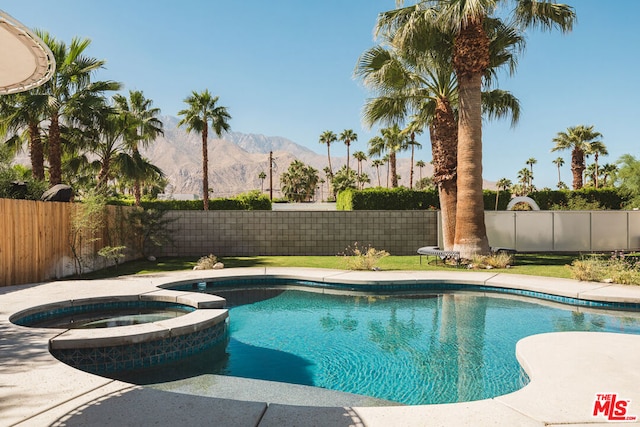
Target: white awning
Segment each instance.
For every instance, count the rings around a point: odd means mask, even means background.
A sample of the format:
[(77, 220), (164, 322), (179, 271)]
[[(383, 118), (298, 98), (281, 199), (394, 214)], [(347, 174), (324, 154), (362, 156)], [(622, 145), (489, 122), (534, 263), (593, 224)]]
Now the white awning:
[(52, 52), (40, 38), (22, 24), (4, 12), (0, 9), (0, 95), (20, 92), (32, 89), (43, 84), (50, 79), (55, 70), (55, 60)]

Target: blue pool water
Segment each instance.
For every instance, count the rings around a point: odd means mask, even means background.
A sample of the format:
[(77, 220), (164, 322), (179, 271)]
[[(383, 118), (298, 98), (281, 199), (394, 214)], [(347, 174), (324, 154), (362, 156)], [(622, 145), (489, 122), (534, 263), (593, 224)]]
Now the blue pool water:
[[(227, 357), (216, 370), (220, 374), (309, 385), (370, 396), (406, 404), (430, 404), (478, 400), (508, 393), (521, 388), (527, 381), (515, 357), (515, 342), (529, 335), (557, 331), (601, 331), (640, 334), (640, 315), (628, 312), (588, 313), (545, 305), (536, 301), (461, 293), (408, 297), (331, 295), (288, 290), (278, 292), (274, 297), (252, 303), (235, 306), (230, 311), (230, 340), (226, 349)], [(232, 301), (234, 295), (221, 293)]]
[(238, 289), (237, 284), (222, 286), (203, 286), (201, 290), (225, 297), (229, 307), (229, 338), (226, 344), (175, 364), (150, 371), (120, 373), (116, 378), (139, 384), (170, 384), (178, 379), (181, 388), (203, 395), (216, 395), (215, 374), (307, 385), (368, 396), (404, 404), (427, 404), (461, 402), (490, 398), (517, 390), (529, 382), (515, 357), (516, 342), (527, 336), (554, 331), (597, 331), (640, 334), (640, 311), (605, 310), (567, 305), (522, 296), (465, 292), (432, 292), (428, 295), (364, 296), (337, 295), (271, 288), (266, 283), (250, 289)]

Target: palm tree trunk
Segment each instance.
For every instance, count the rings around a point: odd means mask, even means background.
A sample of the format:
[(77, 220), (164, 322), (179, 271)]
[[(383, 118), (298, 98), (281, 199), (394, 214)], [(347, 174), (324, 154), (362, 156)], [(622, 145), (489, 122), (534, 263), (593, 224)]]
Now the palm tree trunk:
[(62, 182), (61, 175), (61, 146), (60, 137), (59, 118), (57, 114), (51, 116), (49, 131), (49, 178), (50, 186), (52, 187)]
[(584, 151), (577, 147), (572, 150), (572, 157), (571, 168), (573, 176), (573, 190), (580, 190), (583, 186), (583, 174), (585, 169), (584, 160)]
[(411, 155), (410, 174), (410, 189), (414, 188), (413, 187), (414, 164), (414, 149), (415, 145), (413, 144), (414, 140), (414, 135), (412, 132), (411, 142), (412, 140), (411, 151)]
[(595, 164), (595, 172), (594, 177), (595, 187), (596, 189), (599, 188), (598, 183), (599, 185), (598, 178), (599, 178), (598, 175), (599, 175), (598, 170), (598, 158), (599, 156), (597, 152), (596, 152), (594, 156)]
[(208, 170), (208, 148), (207, 144), (208, 134), (208, 122), (205, 116), (203, 131), (202, 132), (202, 146), (203, 168), (203, 200), (204, 210), (209, 210), (209, 193)]
[(29, 125), (30, 151), (30, 157), (33, 177), (39, 181), (43, 181), (45, 177), (44, 168), (44, 153), (39, 129), (37, 123), (31, 122)]
[(378, 179), (378, 187), (381, 187), (381, 181), (380, 177), (379, 166), (376, 166), (377, 175)]
[(470, 259), (476, 254), (489, 254), (489, 248), (484, 217), (483, 185), (482, 170), (482, 129), (481, 92), (482, 74), (476, 73), (463, 75), (458, 77), (459, 89), (459, 115), (458, 134), (457, 179), (458, 199), (456, 214), (456, 228), (454, 249), (460, 252), (462, 258)]
[(331, 143), (327, 142), (328, 164), (329, 168), (329, 172), (330, 179), (333, 178), (333, 174), (331, 162), (330, 151), (330, 144)]
[(443, 250), (453, 250), (455, 241), (456, 219), (457, 195), (457, 184), (455, 180), (442, 181), (438, 187), (441, 212), (443, 239)]
[(391, 170), (391, 187), (393, 188), (397, 188), (398, 186), (397, 169), (396, 154), (393, 150), (389, 156), (389, 162)]
[(107, 187), (107, 183), (110, 167), (110, 158), (105, 158), (102, 163), (101, 168), (98, 175), (97, 184), (97, 188), (100, 193), (104, 191)]
[[(135, 206), (140, 206), (141, 204), (141, 184), (140, 180), (137, 176), (134, 180), (134, 190)], [(133, 157), (136, 161), (140, 159), (140, 154), (137, 146), (134, 146), (132, 150), (133, 152)]]
[(346, 143), (347, 151), (346, 166), (347, 176), (349, 175), (350, 157), (350, 143)]
[(457, 193), (457, 185), (456, 178), (457, 170), (458, 130), (455, 115), (449, 101), (445, 99), (437, 99), (436, 104), (436, 110), (431, 124), (429, 128), (434, 169), (433, 180), (438, 189), (440, 203), (443, 237), (443, 245), (445, 250), (452, 250), (454, 246), (456, 223)]

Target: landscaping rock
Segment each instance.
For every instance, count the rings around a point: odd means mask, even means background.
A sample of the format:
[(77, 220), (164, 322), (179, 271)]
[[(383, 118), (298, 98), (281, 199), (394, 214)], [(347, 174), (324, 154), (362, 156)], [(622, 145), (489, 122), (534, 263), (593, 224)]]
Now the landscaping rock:
[(71, 186), (63, 184), (57, 184), (50, 188), (49, 190), (45, 191), (41, 197), (42, 201), (68, 202), (73, 198), (73, 191)]

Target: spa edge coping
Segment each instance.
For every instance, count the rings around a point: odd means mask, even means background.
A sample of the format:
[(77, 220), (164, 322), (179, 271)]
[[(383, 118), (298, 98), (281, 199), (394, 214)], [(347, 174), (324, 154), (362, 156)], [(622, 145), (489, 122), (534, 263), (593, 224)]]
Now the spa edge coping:
[(192, 333), (207, 329), (225, 321), (228, 317), (228, 310), (224, 309), (225, 299), (214, 295), (161, 289), (154, 291), (138, 294), (107, 296), (101, 296), (53, 302), (36, 306), (15, 313), (9, 317), (10, 322), (45, 310), (115, 302), (154, 301), (180, 304), (196, 308), (196, 310), (178, 317), (154, 322), (110, 328), (84, 329), (72, 329), (60, 328), (61, 333), (50, 339), (50, 350), (115, 346), (159, 340)]

